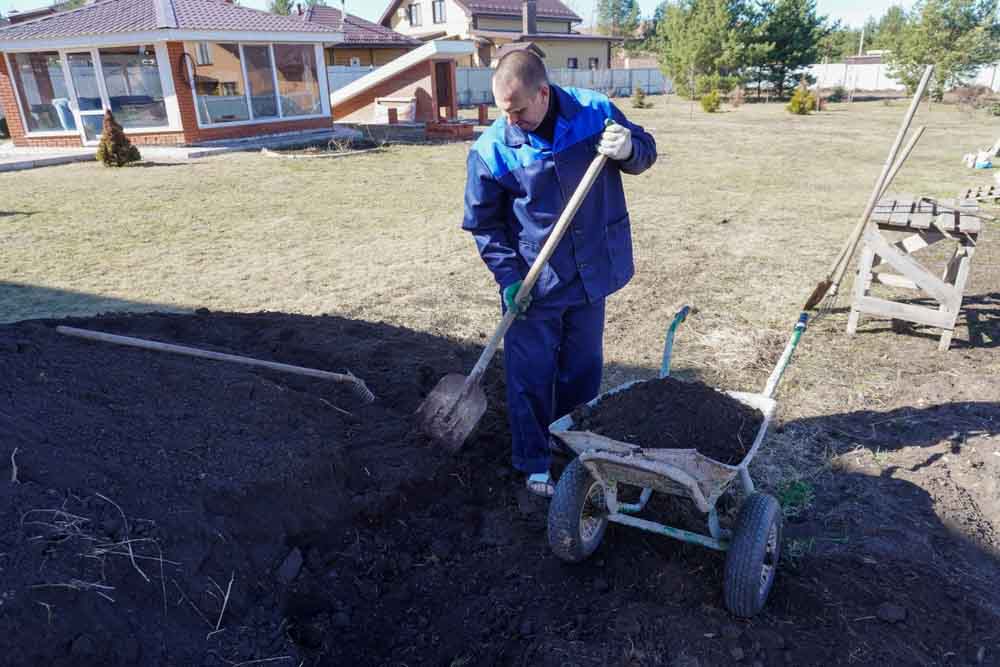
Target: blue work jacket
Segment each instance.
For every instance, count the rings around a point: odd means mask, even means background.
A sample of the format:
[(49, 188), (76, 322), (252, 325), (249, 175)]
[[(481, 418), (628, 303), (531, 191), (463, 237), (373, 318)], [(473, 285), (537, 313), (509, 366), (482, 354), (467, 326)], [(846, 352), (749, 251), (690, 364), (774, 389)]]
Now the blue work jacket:
[(594, 91), (550, 86), (558, 100), (558, 112), (552, 143), (507, 123), (503, 116), (494, 122), (475, 143), (468, 157), (463, 228), (473, 234), (481, 256), (502, 289), (524, 278), (595, 155), (607, 118), (631, 129), (632, 155), (625, 161), (608, 160), (532, 290), (533, 302), (526, 315), (544, 316), (546, 311), (599, 300), (623, 287), (634, 273), (631, 233), (620, 172), (639, 174), (656, 162), (655, 140), (641, 127), (630, 122), (607, 97)]

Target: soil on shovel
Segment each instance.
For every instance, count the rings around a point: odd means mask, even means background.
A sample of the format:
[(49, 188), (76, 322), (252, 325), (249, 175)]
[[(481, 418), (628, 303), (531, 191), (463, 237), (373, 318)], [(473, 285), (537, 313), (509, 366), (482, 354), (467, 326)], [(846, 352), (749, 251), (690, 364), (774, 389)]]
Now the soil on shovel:
[(594, 408), (583, 406), (573, 413), (574, 430), (590, 431), (620, 441), (651, 449), (695, 449), (704, 455), (723, 463), (734, 465), (740, 463), (751, 447), (764, 418), (762, 412), (700, 382), (686, 382), (667, 377), (640, 383), (620, 392), (605, 397)]
[[(999, 664), (1000, 618), (995, 533), (943, 467), (914, 460), (911, 480), (833, 467), (815, 479), (815, 505), (789, 518), (785, 553), (769, 604), (753, 621), (734, 619), (724, 609), (721, 586), (725, 555), (613, 524), (594, 556), (575, 566), (553, 557), (546, 539), (547, 503), (525, 491), (523, 478), (512, 471), (500, 359), (483, 378), (490, 408), (460, 454), (450, 455), (420, 436), (411, 417), (423, 398), (446, 373), (468, 373), (482, 349), (434, 332), (344, 318), (199, 312), (192, 314), (141, 314), (0, 325), (0, 664), (23, 666), (224, 666), (313, 667), (388, 665), (562, 666), (675, 665)], [(58, 323), (336, 371), (349, 370), (365, 380), (377, 402), (363, 405), (345, 387), (316, 379), (69, 338), (54, 332)], [(980, 429), (960, 439), (988, 475), (1000, 475), (990, 438), (998, 405), (953, 404), (925, 416), (953, 460), (953, 432)], [(827, 428), (862, 431), (877, 418), (880, 434), (898, 433), (898, 446), (919, 441), (908, 425), (867, 414), (785, 428), (785, 434)], [(656, 495), (646, 511), (666, 520)], [(823, 447), (854, 446), (830, 438)]]

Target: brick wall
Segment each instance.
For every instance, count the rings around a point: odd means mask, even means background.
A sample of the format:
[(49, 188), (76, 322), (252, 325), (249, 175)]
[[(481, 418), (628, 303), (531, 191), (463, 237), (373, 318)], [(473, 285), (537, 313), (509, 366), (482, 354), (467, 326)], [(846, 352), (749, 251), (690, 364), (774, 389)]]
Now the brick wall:
[(18, 142), (23, 140), (24, 132), (20, 109), (18, 107), (14, 91), (13, 82), (10, 77), (7, 58), (7, 54), (0, 54), (0, 108), (2, 108), (7, 121), (10, 132), (15, 145), (22, 145)]
[[(126, 131), (127, 136), (137, 145), (173, 145), (194, 143), (206, 141), (244, 138), (256, 136), (329, 128), (332, 123), (330, 118), (295, 120), (205, 129), (198, 129), (195, 106), (190, 86), (185, 76), (183, 53), (183, 44), (179, 42), (167, 42), (167, 50), (175, 91), (180, 111), (182, 130), (178, 131), (134, 134)], [(26, 137), (7, 67), (6, 54), (0, 54), (0, 102), (8, 121), (15, 146), (50, 147), (81, 147), (82, 141), (78, 134), (59, 137)]]
[(375, 99), (382, 97), (412, 97), (416, 99), (416, 109), (415, 120), (421, 122), (432, 122), (437, 120), (437, 103), (433, 61), (426, 61), (411, 67), (381, 84), (338, 105), (333, 110), (334, 121), (371, 122), (375, 119)]

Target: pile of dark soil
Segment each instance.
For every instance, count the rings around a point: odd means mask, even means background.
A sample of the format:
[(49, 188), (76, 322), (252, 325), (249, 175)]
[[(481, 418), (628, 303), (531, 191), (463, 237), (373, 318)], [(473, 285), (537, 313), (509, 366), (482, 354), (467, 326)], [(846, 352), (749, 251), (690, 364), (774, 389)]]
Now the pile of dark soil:
[[(342, 386), (303, 377), (62, 337), (51, 322), (29, 321), (0, 328), (0, 663), (21, 666), (183, 666), (555, 665), (878, 664), (997, 663), (1000, 617), (991, 605), (996, 558), (965, 543), (937, 519), (927, 492), (904, 481), (839, 471), (816, 483), (817, 515), (802, 511), (786, 531), (802, 548), (789, 547), (767, 609), (751, 622), (732, 619), (720, 599), (723, 555), (615, 525), (596, 554), (580, 566), (565, 565), (550, 553), (546, 540), (546, 503), (527, 493), (512, 470), (499, 364), (484, 379), (491, 408), (461, 455), (446, 454), (415, 433), (410, 415), (444, 373), (469, 371), (481, 349), (442, 337), (376, 322), (276, 314), (195, 313), (108, 316), (60, 323), (356, 374), (365, 379), (379, 400), (363, 406)], [(661, 520), (667, 508), (655, 496), (646, 512)]]
[(590, 431), (620, 441), (651, 449), (694, 449), (708, 457), (727, 464), (739, 464), (749, 450), (763, 421), (763, 414), (726, 394), (699, 382), (686, 382), (669, 377), (640, 383), (620, 392), (604, 397), (594, 408), (584, 406), (573, 412), (574, 430)]

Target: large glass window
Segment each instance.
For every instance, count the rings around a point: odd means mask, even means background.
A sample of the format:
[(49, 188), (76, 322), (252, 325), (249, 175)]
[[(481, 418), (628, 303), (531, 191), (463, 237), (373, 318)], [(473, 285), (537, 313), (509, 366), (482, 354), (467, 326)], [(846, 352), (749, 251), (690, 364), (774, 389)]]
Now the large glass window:
[(117, 121), (125, 128), (163, 127), (169, 125), (156, 55), (152, 46), (130, 46), (132, 47), (100, 49), (99, 54), (106, 89), (111, 109)]
[(445, 4), (444, 0), (433, 0), (432, 4), (433, 22), (436, 24), (446, 22), (445, 11)]
[(265, 120), (323, 114), (323, 108), (319, 76), (321, 71), (317, 63), (314, 44), (242, 44), (192, 43), (185, 43), (187, 65), (193, 78), (199, 120), (204, 125), (241, 121)]
[(419, 3), (415, 3), (408, 5), (407, 10), (408, 19), (411, 26), (417, 27), (422, 24), (420, 7)]
[(273, 45), (283, 117), (322, 114), (322, 108), (315, 53), (313, 45), (294, 45), (277, 44)]
[(254, 118), (273, 118), (278, 117), (277, 99), (275, 94), (274, 75), (271, 62), (270, 49), (267, 45), (243, 45), (243, 51)]
[[(239, 48), (237, 44), (220, 43), (209, 43), (208, 47), (210, 58), (210, 64), (192, 66), (198, 116), (201, 124), (210, 124), (249, 120), (250, 116), (245, 93), (245, 87)], [(198, 46), (194, 43), (186, 43), (185, 48), (190, 57), (188, 63), (197, 63)]]
[(76, 126), (71, 107), (69, 91), (64, 76), (60, 56), (55, 52), (10, 54), (15, 82), (22, 107), (22, 112), (28, 131), (36, 132), (55, 131), (75, 131)]

